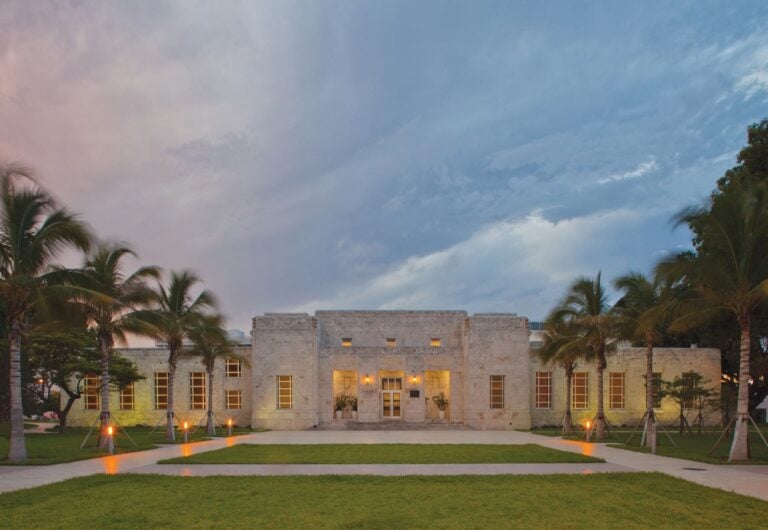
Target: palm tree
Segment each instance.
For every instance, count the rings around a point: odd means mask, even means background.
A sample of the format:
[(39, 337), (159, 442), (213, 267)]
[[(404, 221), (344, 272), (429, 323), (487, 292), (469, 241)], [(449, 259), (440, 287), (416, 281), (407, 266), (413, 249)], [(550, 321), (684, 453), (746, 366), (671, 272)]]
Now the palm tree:
[(216, 307), (215, 297), (208, 291), (204, 290), (194, 298), (191, 292), (195, 285), (202, 282), (195, 274), (189, 271), (172, 272), (167, 290), (163, 285), (158, 285), (158, 290), (155, 295), (156, 308), (150, 311), (138, 312), (137, 317), (152, 324), (155, 329), (155, 336), (167, 344), (169, 351), (169, 355), (167, 427), (166, 437), (168, 441), (175, 441), (174, 422), (174, 382), (178, 359), (182, 351), (185, 339), (189, 337), (190, 333), (206, 315), (206, 310)]
[(748, 186), (733, 181), (728, 190), (703, 207), (687, 209), (677, 216), (677, 222), (697, 226), (697, 252), (676, 256), (657, 265), (658, 272), (673, 278), (680, 278), (691, 286), (694, 294), (677, 304), (681, 315), (672, 322), (671, 331), (689, 329), (725, 312), (734, 316), (740, 327), (739, 383), (734, 435), (729, 455), (729, 461), (749, 459), (748, 429), (749, 415), (750, 349), (751, 345), (750, 324), (754, 310), (768, 299), (768, 210), (768, 189), (765, 185), (753, 183)]
[(586, 348), (576, 330), (569, 327), (565, 322), (549, 320), (545, 322), (545, 331), (544, 344), (536, 353), (544, 363), (557, 363), (564, 369), (566, 378), (566, 396), (565, 411), (562, 423), (562, 435), (567, 436), (573, 434), (573, 425), (571, 409), (571, 391), (574, 372), (579, 358), (581, 358)]
[(201, 319), (189, 333), (189, 337), (192, 343), (191, 347), (185, 350), (185, 354), (199, 356), (205, 368), (208, 378), (208, 405), (206, 431), (207, 435), (215, 436), (215, 429), (213, 407), (214, 367), (217, 360), (224, 357), (244, 361), (242, 357), (234, 352), (228, 339), (226, 331), (222, 328), (223, 318), (219, 315), (210, 315)]
[(663, 334), (663, 326), (669, 322), (669, 310), (675, 299), (675, 291), (670, 284), (657, 275), (650, 279), (640, 273), (632, 272), (616, 279), (613, 284), (617, 290), (622, 291), (623, 295), (615, 305), (613, 311), (616, 318), (616, 329), (619, 337), (632, 342), (643, 342), (646, 348), (646, 415), (645, 420), (646, 444), (655, 455), (657, 443), (654, 409), (653, 352), (654, 345), (659, 343)]
[(586, 277), (577, 278), (570, 287), (564, 299), (551, 313), (548, 319), (555, 325), (573, 329), (577, 337), (575, 345), (580, 344), (584, 349), (582, 353), (584, 359), (595, 361), (597, 370), (597, 412), (594, 423), (597, 439), (604, 438), (607, 423), (604, 412), (603, 394), (603, 375), (607, 365), (606, 354), (609, 348), (609, 340), (612, 336), (612, 317), (609, 311), (606, 291), (601, 281), (601, 273), (599, 272), (594, 280)]
[(0, 168), (0, 295), (5, 303), (10, 365), (10, 390), (11, 432), (8, 459), (12, 462), (24, 461), (27, 457), (23, 431), (23, 416), (21, 394), (21, 341), (26, 331), (27, 320), (32, 310), (39, 305), (54, 284), (62, 279), (62, 270), (50, 270), (51, 262), (58, 253), (68, 247), (85, 250), (90, 247), (91, 237), (89, 229), (66, 209), (59, 207), (51, 196), (34, 182), (26, 168), (13, 164), (2, 164)]
[(122, 271), (124, 258), (137, 255), (127, 246), (115, 244), (100, 244), (92, 255), (88, 257), (74, 289), (74, 300), (84, 314), (89, 325), (95, 329), (100, 356), (101, 380), (101, 410), (100, 419), (101, 425), (100, 446), (106, 447), (108, 443), (107, 430), (110, 423), (109, 396), (110, 381), (109, 364), (110, 353), (116, 340), (126, 344), (126, 334), (151, 335), (153, 331), (145, 322), (136, 317), (136, 309), (146, 305), (153, 299), (153, 292), (145, 282), (150, 278), (159, 278), (159, 269), (153, 266), (142, 267), (126, 277)]

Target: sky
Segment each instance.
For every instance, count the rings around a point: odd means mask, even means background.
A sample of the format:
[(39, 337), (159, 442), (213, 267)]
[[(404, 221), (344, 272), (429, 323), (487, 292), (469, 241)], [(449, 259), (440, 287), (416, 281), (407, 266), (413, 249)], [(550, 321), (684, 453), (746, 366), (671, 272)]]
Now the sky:
[(249, 331), (251, 317), (266, 312), (313, 312), (318, 309), (463, 309), (474, 312), (509, 312), (542, 320), (577, 276), (601, 273), (606, 281), (633, 270), (647, 273), (662, 256), (689, 247), (690, 234), (670, 221), (684, 206), (702, 203), (746, 141), (746, 127), (768, 115), (768, 2), (542, 2), (360, 1), (335, 2), (138, 0), (128, 2), (6, 0), (0, 3), (0, 159), (30, 165), (44, 186), (91, 225), (100, 238), (130, 243), (144, 264), (195, 271), (216, 295), (231, 327)]

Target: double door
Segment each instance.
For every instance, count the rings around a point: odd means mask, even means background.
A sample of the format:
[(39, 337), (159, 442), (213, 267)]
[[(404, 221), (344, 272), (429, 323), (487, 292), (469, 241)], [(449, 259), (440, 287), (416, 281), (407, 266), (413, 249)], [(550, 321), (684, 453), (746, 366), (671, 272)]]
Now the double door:
[(382, 389), (382, 417), (385, 419), (400, 419), (402, 412), (401, 406), (402, 388), (402, 378), (398, 377), (381, 377)]

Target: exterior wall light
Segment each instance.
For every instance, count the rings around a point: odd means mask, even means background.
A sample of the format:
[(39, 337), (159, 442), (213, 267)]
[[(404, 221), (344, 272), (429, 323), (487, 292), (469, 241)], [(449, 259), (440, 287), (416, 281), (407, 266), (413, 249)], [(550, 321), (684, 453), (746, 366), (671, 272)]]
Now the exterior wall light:
[(418, 382), (419, 381), (417, 376), (416, 375), (412, 375), (410, 379), (412, 384), (417, 384)]
[(368, 385), (372, 383), (372, 379), (370, 375), (366, 374), (364, 377), (364, 383)]

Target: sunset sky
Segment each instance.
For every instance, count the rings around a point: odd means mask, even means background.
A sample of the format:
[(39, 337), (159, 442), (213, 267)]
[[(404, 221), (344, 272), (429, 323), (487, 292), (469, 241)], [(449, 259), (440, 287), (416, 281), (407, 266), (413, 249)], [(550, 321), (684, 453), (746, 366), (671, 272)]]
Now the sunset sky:
[(144, 263), (196, 271), (218, 296), (231, 328), (250, 329), (250, 317), (268, 311), (314, 311), (318, 309), (465, 309), (471, 312), (510, 312), (542, 319), (575, 277), (601, 270), (607, 280), (632, 269), (647, 272), (662, 255), (688, 246), (691, 236), (669, 220), (680, 208), (703, 200), (746, 142), (746, 126), (768, 116), (768, 2), (573, 2), (327, 1), (118, 2), (6, 0), (0, 3), (0, 159), (19, 161), (33, 167), (44, 185), (92, 225), (100, 237), (130, 242)]

